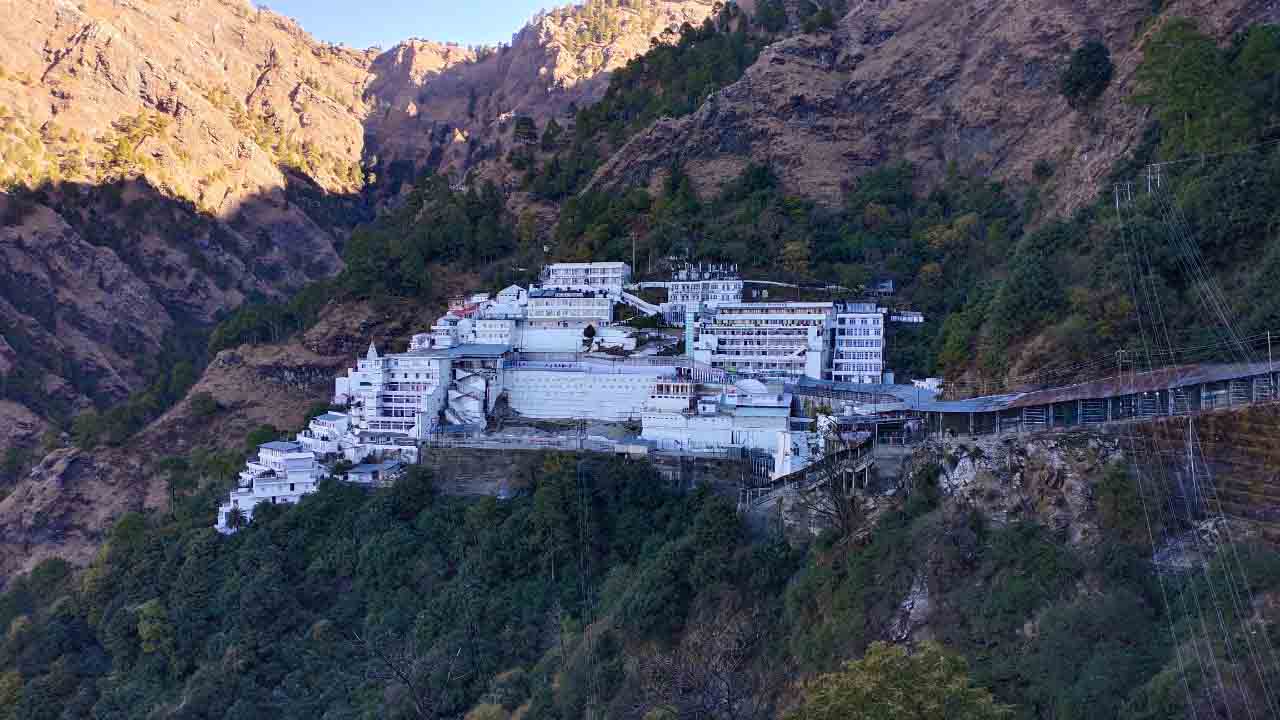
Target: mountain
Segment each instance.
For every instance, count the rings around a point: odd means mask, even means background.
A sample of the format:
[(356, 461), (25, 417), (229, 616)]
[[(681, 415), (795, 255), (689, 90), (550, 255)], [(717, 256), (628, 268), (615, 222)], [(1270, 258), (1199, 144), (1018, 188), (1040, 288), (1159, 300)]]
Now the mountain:
[(6, 9), (12, 20), (0, 28), (0, 188), (0, 399), (0, 419), (10, 430), (0, 436), (1, 476), (12, 476), (35, 460), (36, 448), (57, 446), (56, 430), (88, 409), (119, 406), (130, 396), (129, 429), (153, 420), (196, 379), (185, 361), (199, 366), (204, 335), (220, 317), (251, 299), (278, 299), (340, 271), (342, 246), (351, 230), (427, 171), (458, 176), (497, 150), (516, 115), (545, 118), (597, 96), (609, 71), (648, 48), (651, 38), (711, 13), (703, 0), (595, 2), (540, 14), (506, 46), (476, 49), (411, 39), (388, 50), (355, 50), (316, 41), (289, 18), (234, 0), (120, 3), (19, 0)]
[[(0, 385), (1, 442), (31, 450), (0, 469), (20, 476), (0, 504), (0, 718), (468, 717), (472, 720), (598, 716), (859, 717), (844, 704), (804, 708), (845, 660), (886, 656), (872, 644), (941, 641), (953, 654), (927, 682), (897, 674), (897, 695), (861, 682), (872, 702), (977, 686), (1022, 718), (1244, 716), (1275, 702), (1265, 671), (1229, 648), (1280, 637), (1280, 572), (1273, 549), (1238, 542), (1239, 554), (1197, 557), (1230, 526), (1175, 511), (1188, 430), (1180, 418), (1127, 438), (1170, 465), (1133, 471), (1118, 438), (1088, 433), (952, 441), (924, 448), (847, 510), (855, 528), (780, 541), (781, 512), (747, 521), (715, 492), (678, 490), (636, 460), (459, 451), (436, 463), (509, 475), (513, 497), (449, 498), (427, 464), (390, 489), (371, 492), (334, 482), (292, 507), (264, 507), (249, 528), (227, 539), (211, 530), (213, 509), (253, 444), (296, 428), (327, 399), (333, 377), (372, 340), (385, 349), (436, 317), (443, 296), (502, 284), (548, 257), (728, 259), (772, 279), (898, 280), (896, 302), (923, 310), (929, 322), (891, 335), (890, 362), (905, 375), (946, 374), (951, 389), (983, 391), (1110, 373), (1112, 357), (1158, 321), (1168, 342), (1219, 349), (1202, 295), (1254, 340), (1280, 323), (1280, 147), (1280, 28), (1274, 2), (1005, 0), (760, 1), (746, 14), (696, 3), (598, 3), (540, 16), (507, 47), (473, 48), (415, 40), (365, 54), (314, 43), (273, 13), (206, 1), (178, 6), (136, 3), (40, 6), (0, 52), (55, 42), (54, 86), (5, 60), (5, 173), (22, 172), (0, 207)], [(216, 162), (219, 147), (155, 97), (167, 44), (240, 27), (255, 51), (228, 63), (228, 92), (204, 110), (264, 184), (236, 184), (233, 207), (205, 208), (200, 182), (184, 184), (180, 151)], [(1275, 463), (1275, 407), (1255, 406), (1198, 418), (1206, 470), (1255, 502)], [(1165, 192), (1115, 209), (1108, 188), (1161, 159)], [(295, 108), (291, 94), (338, 95), (356, 123)], [(654, 13), (689, 25), (641, 55)], [(47, 128), (58, 93), (95, 100), (60, 113), (82, 129)], [(91, 49), (77, 52), (66, 17), (94, 18)], [(1226, 598), (1236, 566), (1254, 579), (1255, 596)], [(298, 140), (318, 122), (351, 152)], [(1144, 278), (1142, 309), (1129, 294), (1135, 275)], [(237, 310), (203, 341), (212, 319), (237, 304)]]
[(5, 154), (0, 242), (0, 332), (13, 350), (4, 396), (58, 425), (87, 408), (111, 406), (153, 382), (200, 343), (199, 331), (252, 296), (278, 297), (340, 270), (339, 243), (361, 210), (364, 101), (359, 96), (371, 55), (318, 44), (290, 20), (234, 2), (178, 3), (16, 2), (0, 32), (0, 98)]
[[(1100, 2), (994, 0), (980, 3), (943, 0), (882, 0), (854, 3), (830, 31), (803, 33), (771, 44), (741, 80), (715, 93), (691, 116), (658, 121), (604, 163), (589, 187), (597, 190), (656, 185), (673, 163), (679, 163), (701, 194), (714, 194), (752, 162), (774, 170), (787, 192), (837, 207), (867, 171), (896, 161), (911, 161), (919, 170), (919, 187), (936, 185), (950, 169), (1025, 186), (1033, 183), (1036, 162), (1049, 162), (1057, 169), (1048, 209), (1064, 215), (1093, 200), (1117, 161), (1138, 145), (1148, 119), (1143, 108), (1133, 103), (1134, 75), (1157, 8), (1163, 17), (1191, 17), (1202, 30), (1223, 41), (1252, 23), (1276, 20), (1275, 4), (1259, 0), (1150, 2), (1143, 0)], [(1115, 79), (1097, 103), (1075, 110), (1060, 93), (1059, 75), (1071, 51), (1090, 39), (1107, 45), (1116, 67)]]
[(516, 118), (525, 117), (540, 125), (552, 118), (570, 122), (575, 108), (590, 105), (604, 93), (610, 73), (647, 51), (655, 39), (671, 40), (683, 24), (699, 25), (714, 12), (714, 0), (590, 0), (583, 5), (563, 7), (538, 14), (506, 44), (478, 51), (413, 40), (397, 45), (373, 60), (367, 93), (378, 103), (368, 122), (370, 143), (376, 150), (379, 176), (397, 185), (414, 180), (425, 168), (462, 180), (475, 165), (500, 157), (511, 147)]

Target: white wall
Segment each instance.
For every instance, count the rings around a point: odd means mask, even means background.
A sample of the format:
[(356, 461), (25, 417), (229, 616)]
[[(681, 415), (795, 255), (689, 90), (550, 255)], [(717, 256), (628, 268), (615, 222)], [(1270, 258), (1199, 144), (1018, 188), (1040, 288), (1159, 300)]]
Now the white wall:
[(526, 326), (523, 330), (519, 339), (520, 350), (527, 352), (582, 352), (585, 348), (584, 342), (583, 327), (571, 328), (550, 328), (530, 327)]
[(520, 369), (507, 369), (504, 374), (504, 384), (512, 410), (528, 418), (577, 418), (590, 420), (621, 421), (640, 417), (645, 403), (659, 377), (670, 377), (670, 368), (646, 370), (623, 373), (600, 373)]
[(726, 415), (689, 416), (679, 413), (668, 413), (648, 411), (643, 414), (642, 438), (656, 442), (660, 448), (723, 448), (732, 445), (732, 418)]

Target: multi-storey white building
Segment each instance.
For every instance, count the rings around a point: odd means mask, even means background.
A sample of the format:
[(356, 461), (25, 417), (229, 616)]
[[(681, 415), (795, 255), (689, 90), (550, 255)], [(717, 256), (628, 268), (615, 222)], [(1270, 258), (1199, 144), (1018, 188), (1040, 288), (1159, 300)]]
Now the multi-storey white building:
[(299, 442), (274, 441), (260, 445), (257, 460), (248, 462), (239, 475), (236, 489), (230, 493), (229, 502), (219, 507), (216, 528), (221, 532), (232, 532), (235, 528), (229, 523), (234, 510), (239, 510), (245, 522), (251, 521), (255, 506), (264, 503), (296, 503), (305, 495), (315, 491), (322, 474), (314, 454)]
[(733, 384), (701, 386), (686, 380), (657, 383), (644, 408), (642, 419), (642, 438), (655, 442), (660, 448), (692, 450), (737, 448), (772, 452), (778, 446), (778, 433), (790, 431), (792, 398), (779, 384), (771, 387), (754, 380), (741, 380)]
[(831, 379), (840, 382), (864, 384), (882, 384), (884, 376), (884, 351), (885, 341), (884, 326), (885, 310), (873, 303), (840, 303), (836, 307)]
[(713, 315), (702, 322), (694, 347), (694, 358), (713, 367), (744, 375), (791, 377), (807, 376), (816, 379), (826, 379), (829, 375), (829, 335), (834, 319), (834, 305), (829, 302), (815, 303), (728, 303), (716, 308)]
[(721, 304), (742, 302), (743, 282), (738, 274), (736, 265), (705, 265), (699, 264), (684, 267), (676, 271), (671, 282), (667, 283), (668, 298), (663, 307), (664, 316), (671, 322), (682, 322), (688, 312), (698, 313), (704, 309), (713, 308)]
[(631, 271), (630, 265), (622, 262), (594, 262), (592, 263), (559, 263), (547, 265), (542, 272), (541, 284), (544, 288), (564, 290), (598, 290), (614, 294), (620, 294), (625, 284), (630, 283)]
[(450, 354), (445, 351), (418, 351), (427, 336), (414, 336), (418, 347), (405, 354), (380, 356), (372, 343), (364, 358), (358, 360), (356, 367), (349, 370), (346, 377), (337, 379), (335, 387), (335, 402), (351, 407), (353, 426), (358, 430), (390, 432), (414, 438), (424, 437), (433, 430), (445, 398), (441, 388), (447, 385), (450, 377)]
[(307, 429), (297, 435), (296, 440), (307, 450), (320, 457), (337, 455), (341, 453), (341, 441), (350, 428), (350, 417), (344, 413), (332, 412), (326, 412), (312, 419)]
[(545, 320), (579, 322), (602, 324), (612, 322), (614, 300), (605, 293), (575, 290), (546, 290), (534, 290), (529, 295), (526, 317), (530, 322)]

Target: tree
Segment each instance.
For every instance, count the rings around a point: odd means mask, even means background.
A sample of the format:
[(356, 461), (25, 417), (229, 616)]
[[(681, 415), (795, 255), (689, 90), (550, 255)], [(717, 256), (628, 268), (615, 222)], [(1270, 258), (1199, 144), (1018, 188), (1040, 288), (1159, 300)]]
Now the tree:
[(562, 131), (561, 127), (553, 117), (548, 122), (543, 132), (540, 143), (541, 149), (545, 152), (551, 152), (555, 150)]
[(451, 690), (471, 673), (461, 672), (458, 667), (461, 656), (461, 647), (453, 652), (424, 650), (414, 636), (403, 641), (389, 636), (374, 637), (368, 634), (353, 633), (350, 637), (354, 648), (366, 655), (370, 663), (367, 675), (368, 679), (399, 687), (407, 693), (415, 716), (421, 720), (433, 720), (444, 715)]
[(1087, 41), (1073, 53), (1069, 64), (1060, 77), (1061, 91), (1073, 108), (1085, 107), (1101, 96), (1112, 79), (1114, 68), (1108, 48), (1100, 41)]
[(724, 607), (712, 616), (690, 623), (679, 645), (667, 652), (658, 652), (639, 658), (633, 668), (641, 695), (631, 714), (637, 717), (691, 718), (741, 720), (768, 716), (761, 701), (763, 681), (759, 673), (751, 671), (750, 658), (765, 634), (767, 621), (759, 611), (733, 611)]
[(805, 478), (797, 489), (790, 511), (812, 528), (833, 532), (837, 538), (848, 538), (858, 529), (865, 517), (860, 498), (856, 492), (857, 466), (863, 457), (857, 451), (857, 447), (839, 437), (837, 432), (824, 433), (826, 456), (805, 470)]
[(823, 30), (829, 30), (834, 28), (835, 24), (835, 17), (830, 8), (824, 6), (805, 19), (803, 28), (806, 33), (813, 33)]
[(811, 253), (808, 239), (796, 239), (784, 244), (781, 255), (781, 261), (784, 268), (792, 274), (800, 276), (808, 276), (809, 270)]
[(997, 720), (1012, 717), (1012, 708), (996, 703), (989, 690), (971, 685), (964, 658), (946, 652), (938, 643), (924, 642), (911, 655), (903, 647), (877, 642), (871, 645), (862, 660), (845, 662), (843, 671), (821, 675), (803, 686), (801, 705), (786, 715), (786, 720), (946, 720)]
[(528, 143), (532, 143), (538, 141), (538, 136), (537, 127), (534, 119), (528, 116), (520, 116), (515, 119), (513, 134), (514, 141)]
[(192, 416), (198, 419), (208, 419), (218, 412), (220, 408), (219, 404), (210, 392), (201, 392), (193, 395), (190, 400), (190, 409)]
[(593, 325), (589, 325), (583, 330), (584, 346), (590, 347), (597, 334), (597, 332)]
[(785, 5), (779, 0), (763, 0), (757, 7), (754, 19), (757, 24), (769, 32), (779, 32), (785, 28), (788, 20)]
[(232, 507), (228, 513), (226, 521), (227, 527), (233, 530), (238, 530), (247, 525), (247, 519), (244, 512), (238, 507)]

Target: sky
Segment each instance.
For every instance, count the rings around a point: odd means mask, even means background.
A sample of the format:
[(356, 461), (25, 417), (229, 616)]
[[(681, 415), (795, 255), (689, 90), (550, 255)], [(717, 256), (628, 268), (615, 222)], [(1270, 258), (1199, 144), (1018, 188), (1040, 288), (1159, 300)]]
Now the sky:
[(344, 43), (359, 50), (375, 44), (387, 48), (399, 41), (412, 37), (441, 41), (452, 41), (465, 45), (505, 43), (539, 10), (565, 4), (564, 0), (406, 0), (266, 0), (265, 5), (275, 12), (295, 18), (311, 34), (320, 40)]

